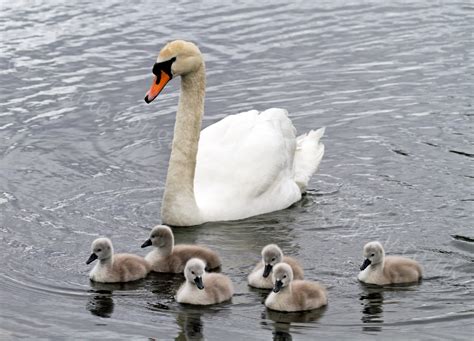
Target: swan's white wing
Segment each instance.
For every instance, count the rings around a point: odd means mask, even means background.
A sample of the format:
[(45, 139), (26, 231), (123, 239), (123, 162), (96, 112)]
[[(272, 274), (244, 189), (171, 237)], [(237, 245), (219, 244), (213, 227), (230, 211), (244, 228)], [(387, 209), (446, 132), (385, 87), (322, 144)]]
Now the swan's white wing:
[(260, 113), (254, 110), (227, 117), (203, 130), (200, 137), (197, 160), (195, 179), (195, 192), (196, 200), (204, 219), (208, 221), (240, 219), (277, 210), (284, 209), (301, 198), (301, 192), (294, 180), (294, 171), (293, 167), (296, 145), (295, 129), (287, 116), (287, 111), (282, 109), (270, 109)]

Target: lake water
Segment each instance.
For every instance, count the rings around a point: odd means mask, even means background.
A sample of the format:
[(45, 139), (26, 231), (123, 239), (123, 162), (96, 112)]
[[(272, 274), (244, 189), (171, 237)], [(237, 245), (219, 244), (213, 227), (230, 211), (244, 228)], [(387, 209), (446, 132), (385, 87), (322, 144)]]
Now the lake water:
[[(0, 13), (0, 258), (0, 337), (9, 338), (194, 339), (304, 340), (311, 339), (471, 339), (474, 317), (473, 147), (474, 59), (474, 4), (470, 1), (303, 1), (240, 1), (228, 6), (220, 2), (130, 2), (106, 0), (102, 1), (3, 1)], [(159, 49), (169, 40), (183, 38), (197, 42), (206, 58), (208, 81), (204, 127), (227, 115), (251, 109), (286, 107), (299, 133), (326, 125), (326, 153), (318, 173), (312, 178), (307, 196), (289, 209), (237, 222), (215, 223), (175, 231), (177, 242), (207, 244), (221, 253), (224, 264), (222, 271), (232, 277), (237, 292), (231, 303), (203, 309), (178, 305), (172, 298), (183, 279), (180, 275), (153, 275), (138, 283), (119, 285), (92, 285), (87, 278), (91, 267), (86, 265), (91, 241), (98, 236), (111, 236), (117, 252), (147, 253), (140, 247), (151, 227), (160, 222), (160, 210), (180, 81), (175, 79), (150, 106), (142, 101), (151, 81), (151, 69)], [(329, 288), (329, 307), (303, 314), (284, 314), (266, 311), (263, 302), (266, 292), (248, 288), (245, 277), (259, 259), (260, 248), (272, 242), (278, 243), (288, 255), (296, 256), (304, 266), (307, 279), (319, 280)], [(362, 285), (356, 280), (364, 243), (373, 240), (384, 242), (388, 254), (403, 254), (421, 261), (426, 273), (421, 285), (381, 288)]]

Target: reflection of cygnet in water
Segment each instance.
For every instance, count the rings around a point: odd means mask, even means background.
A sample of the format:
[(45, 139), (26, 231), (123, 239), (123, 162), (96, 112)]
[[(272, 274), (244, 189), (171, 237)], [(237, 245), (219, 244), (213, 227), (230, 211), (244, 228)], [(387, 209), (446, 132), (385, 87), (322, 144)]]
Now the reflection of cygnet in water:
[(186, 310), (181, 312), (177, 315), (177, 323), (180, 327), (180, 331), (175, 340), (204, 340), (203, 328), (203, 324), (201, 318), (201, 312), (193, 313)]
[(420, 264), (413, 260), (404, 257), (396, 256), (385, 256), (383, 246), (377, 240), (366, 244), (363, 252), (365, 260), (360, 268), (361, 272), (359, 273), (358, 278), (361, 282), (379, 285), (396, 284), (418, 282), (422, 277), (422, 270)]
[(282, 250), (275, 244), (269, 244), (262, 249), (262, 261), (258, 263), (248, 277), (248, 284), (253, 287), (269, 289), (273, 288), (271, 273), (274, 266), (280, 262), (284, 262), (291, 266), (293, 273), (294, 279), (303, 279), (304, 275), (303, 270), (297, 261), (290, 257), (284, 256)]
[(361, 319), (363, 323), (383, 323), (383, 302), (384, 298), (383, 295), (383, 291), (376, 291), (377, 287), (369, 288), (368, 292), (364, 292), (359, 299), (363, 302), (362, 317)]
[(327, 304), (327, 294), (325, 288), (315, 282), (303, 280), (293, 280), (293, 273), (291, 267), (285, 263), (280, 263), (275, 266), (273, 270), (273, 277), (274, 288), (265, 301), (265, 306), (270, 309), (274, 310), (290, 312), (303, 311), (315, 309), (319, 308)]
[(114, 254), (112, 243), (109, 238), (98, 238), (92, 242), (92, 253), (86, 263), (89, 264), (98, 258), (99, 261), (92, 270), (89, 275), (91, 280), (97, 282), (108, 283), (125, 282), (132, 281), (144, 278), (150, 272), (150, 267), (144, 258), (131, 254)]
[(114, 308), (114, 304), (111, 291), (107, 294), (99, 294), (90, 296), (89, 302), (87, 304), (86, 309), (91, 312), (91, 314), (101, 317), (106, 318), (110, 318), (113, 312)]
[(184, 271), (185, 281), (177, 292), (176, 299), (179, 303), (184, 303), (198, 305), (210, 305), (230, 300), (234, 293), (233, 286), (229, 278), (223, 274), (215, 273), (205, 273), (205, 262), (197, 258), (193, 258), (187, 262)]
[(300, 323), (304, 323), (313, 322), (319, 320), (323, 315), (326, 309), (324, 308), (305, 311), (289, 312), (285, 312), (268, 309), (261, 315), (265, 319), (272, 320), (274, 329), (273, 334), (273, 340), (286, 341), (292, 340), (291, 329), (293, 323), (299, 324)]
[(174, 236), (172, 230), (168, 226), (162, 225), (158, 225), (152, 229), (149, 239), (144, 242), (141, 247), (154, 246), (154, 250), (147, 254), (145, 258), (155, 272), (178, 273), (182, 273), (187, 261), (192, 258), (198, 258), (204, 260), (206, 264), (206, 268), (209, 270), (217, 268), (222, 264), (217, 253), (205, 247), (194, 245), (174, 245)]

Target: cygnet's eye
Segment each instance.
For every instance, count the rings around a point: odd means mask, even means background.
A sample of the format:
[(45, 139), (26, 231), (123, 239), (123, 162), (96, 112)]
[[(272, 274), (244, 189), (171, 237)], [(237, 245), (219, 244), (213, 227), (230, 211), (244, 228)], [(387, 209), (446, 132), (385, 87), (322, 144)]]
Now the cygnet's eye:
[(288, 276), (284, 275), (283, 278), (286, 278)]
[(195, 272), (193, 271), (190, 272), (194, 275), (195, 275)]
[(371, 255), (372, 257), (375, 256), (375, 253), (372, 253)]
[(271, 261), (275, 261), (276, 258), (274, 256)]
[(99, 248), (98, 250), (97, 248), (97, 252), (101, 252), (103, 250)]

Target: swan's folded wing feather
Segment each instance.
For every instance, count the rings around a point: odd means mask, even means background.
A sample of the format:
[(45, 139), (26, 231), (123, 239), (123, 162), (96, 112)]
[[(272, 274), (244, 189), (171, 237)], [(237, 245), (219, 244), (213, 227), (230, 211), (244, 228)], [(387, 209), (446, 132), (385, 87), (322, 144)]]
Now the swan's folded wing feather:
[(197, 160), (195, 179), (195, 193), (198, 205), (207, 220), (234, 220), (285, 208), (299, 199), (301, 194), (298, 187), (294, 181), (293, 170), (293, 162), (296, 146), (295, 129), (287, 116), (286, 110), (280, 109), (270, 109), (260, 113), (254, 110), (235, 115), (229, 116), (203, 130), (200, 139)]

